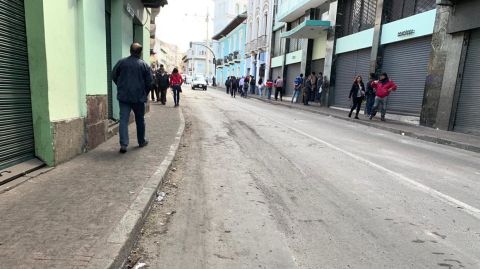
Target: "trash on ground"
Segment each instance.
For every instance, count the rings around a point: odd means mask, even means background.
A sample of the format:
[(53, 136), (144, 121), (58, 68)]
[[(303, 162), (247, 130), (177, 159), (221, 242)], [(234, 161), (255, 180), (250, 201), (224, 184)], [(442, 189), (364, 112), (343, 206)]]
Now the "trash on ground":
[(145, 263), (140, 263), (136, 265), (135, 268), (136, 269), (144, 268), (147, 264)]
[(405, 133), (402, 132), (401, 135), (404, 136), (405, 136)]
[(129, 190), (129, 194), (134, 194), (136, 192), (130, 191)]
[(230, 233), (231, 231), (226, 230), (225, 233)]
[(190, 131), (186, 131), (187, 135), (188, 134), (192, 133)]
[(178, 169), (174, 167), (173, 169), (172, 167), (172, 171), (176, 171)]
[(165, 194), (164, 192), (160, 192), (162, 193), (158, 194), (156, 201), (157, 199), (157, 202), (160, 202), (164, 200)]
[(176, 211), (174, 210), (172, 211), (171, 212), (172, 215), (176, 213)]

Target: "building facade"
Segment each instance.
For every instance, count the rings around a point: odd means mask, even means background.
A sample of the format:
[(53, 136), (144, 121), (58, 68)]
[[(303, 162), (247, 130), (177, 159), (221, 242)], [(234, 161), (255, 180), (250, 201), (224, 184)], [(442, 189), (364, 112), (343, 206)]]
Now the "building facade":
[[(212, 59), (208, 61), (208, 65), (209, 63), (208, 74), (207, 71), (207, 59), (206, 61), (207, 53), (206, 42), (190, 42), (190, 46), (186, 53), (186, 57), (183, 58), (184, 65), (186, 69), (183, 70), (186, 75), (196, 77), (194, 76), (201, 75), (207, 77), (210, 82), (215, 72), (215, 66)], [(214, 51), (218, 51), (218, 42), (212, 41), (208, 46)]]
[(272, 33), (274, 2), (273, 0), (249, 0), (247, 9), (248, 11), (248, 16), (246, 24), (246, 42), (244, 55), (245, 59), (245, 74), (251, 75), (255, 76), (257, 82), (260, 76), (264, 79), (269, 77), (270, 71), (271, 48), (270, 43)]
[(366, 81), (369, 73), (386, 73), (398, 86), (398, 90), (390, 95), (388, 103), (389, 114), (403, 117), (425, 126), (477, 135), (480, 135), (480, 111), (474, 107), (480, 100), (480, 88), (472, 77), (479, 70), (480, 54), (480, 19), (476, 15), (480, 9), (480, 2), (473, 0), (458, 1), (454, 0), (340, 0), (336, 1), (316, 0), (277, 0), (274, 9), (274, 16), (272, 46), (272, 74), (283, 76), (286, 82), (287, 94), (291, 93), (293, 79), (301, 73), (323, 72), (324, 80), (322, 101), (324, 105), (342, 109), (350, 107), (348, 96), (353, 79), (358, 74)]
[(14, 1), (0, 0), (0, 17), (10, 25), (0, 28), (3, 46), (0, 60), (5, 63), (0, 71), (0, 154), (0, 170), (28, 160), (37, 158), (50, 166), (54, 166), (94, 148), (108, 138), (110, 124), (119, 118), (119, 108), (116, 99), (116, 87), (111, 82), (111, 68), (118, 60), (129, 55), (130, 43), (137, 42), (142, 43), (144, 50), (144, 60), (148, 61), (150, 57), (150, 24), (144, 26), (145, 21), (150, 21), (150, 10), (145, 7), (160, 7), (160, 2), (148, 5), (139, 0), (87, 0), (81, 1), (45, 0), (34, 0)]
[(247, 8), (248, 0), (214, 0), (214, 16), (212, 20), (214, 23), (214, 35), (216, 35), (222, 30), (237, 16), (242, 13), (247, 12)]
[(174, 68), (177, 68), (180, 72), (184, 71), (182, 69), (182, 55), (179, 50), (178, 46), (174, 44), (170, 44), (159, 40), (157, 41), (158, 51), (156, 54), (156, 58), (159, 60), (159, 64), (162, 64), (167, 72), (172, 72)]
[(245, 65), (245, 60), (244, 58), (245, 52), (246, 25), (243, 23), (246, 19), (246, 12), (235, 17), (224, 29), (222, 29), (219, 33), (213, 37), (213, 40), (217, 40), (219, 44), (217, 54), (218, 59), (216, 60), (217, 70), (216, 75), (217, 81), (217, 85), (224, 86), (226, 79), (230, 76), (241, 77), (246, 74), (244, 69)]

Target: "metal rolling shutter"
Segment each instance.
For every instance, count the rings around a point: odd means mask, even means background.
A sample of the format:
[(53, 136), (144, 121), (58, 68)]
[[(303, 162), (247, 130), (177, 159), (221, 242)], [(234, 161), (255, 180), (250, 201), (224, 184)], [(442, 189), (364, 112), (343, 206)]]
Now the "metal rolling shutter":
[(282, 77), (282, 67), (275, 67), (277, 68), (273, 68), (272, 71), (272, 78), (275, 82), (275, 78), (276, 80), (278, 76)]
[(355, 78), (358, 75), (362, 76), (365, 83), (368, 80), (370, 56), (371, 54), (371, 48), (362, 50), (345, 53), (338, 56), (337, 65), (335, 84), (335, 88), (334, 105), (340, 107), (351, 107), (351, 102), (348, 101), (348, 97)]
[(112, 84), (111, 73), (112, 69), (111, 50), (111, 0), (105, 0), (105, 14), (106, 36), (106, 47), (107, 69), (107, 79), (108, 109), (108, 117), (109, 119), (113, 118), (113, 101)]
[(296, 63), (287, 66), (287, 77), (285, 81), (284, 82), (285, 90), (285, 94), (286, 96), (290, 96), (293, 95), (294, 88), (293, 84), (296, 78), (300, 75), (301, 63)]
[(35, 154), (34, 138), (32, 116), (27, 42), (25, 24), (25, 18), (24, 5), (23, 1), (0, 0), (0, 170), (18, 163), (34, 158)]
[(321, 71), (323, 74), (324, 68), (324, 59), (320, 59), (316, 60), (313, 60), (312, 63), (312, 67), (311, 69), (313, 73), (314, 71), (317, 76)]
[(480, 85), (478, 81), (478, 77), (480, 73), (480, 28), (471, 32), (465, 63), (459, 96), (454, 127), (454, 131), (473, 134), (480, 135), (480, 110), (478, 106), (480, 103)]
[(382, 67), (382, 72), (386, 72), (391, 80), (392, 79), (397, 86), (397, 91), (390, 94), (388, 101), (387, 111), (402, 114), (419, 116), (421, 111), (424, 93), (425, 83), (429, 60), (431, 47), (431, 36), (418, 38), (386, 45), (384, 52), (384, 59)]

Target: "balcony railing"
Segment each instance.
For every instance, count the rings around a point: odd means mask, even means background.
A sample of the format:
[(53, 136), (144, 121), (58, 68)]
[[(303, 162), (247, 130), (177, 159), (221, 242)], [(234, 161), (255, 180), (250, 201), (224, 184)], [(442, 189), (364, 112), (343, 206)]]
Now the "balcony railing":
[(235, 54), (231, 53), (227, 56), (230, 63), (231, 64), (235, 63), (234, 62), (234, 55)]
[(223, 59), (217, 59), (216, 62), (217, 67), (218, 66), (222, 66), (223, 64)]
[(265, 50), (265, 49), (268, 45), (267, 36), (265, 35), (261, 36), (257, 39), (257, 49), (260, 50)]
[(235, 51), (233, 55), (234, 55), (234, 61), (238, 63), (239, 63), (241, 58), (240, 53), (239, 51)]
[(231, 65), (229, 63), (229, 61), (228, 56), (224, 56), (224, 59), (223, 59), (225, 66)]
[(250, 54), (251, 49), (250, 51), (251, 44), (250, 43), (246, 43), (245, 46), (245, 54), (246, 56), (249, 52)]
[(257, 39), (253, 40), (252, 40), (250, 44), (251, 44), (250, 49), (251, 52), (255, 52), (257, 49)]

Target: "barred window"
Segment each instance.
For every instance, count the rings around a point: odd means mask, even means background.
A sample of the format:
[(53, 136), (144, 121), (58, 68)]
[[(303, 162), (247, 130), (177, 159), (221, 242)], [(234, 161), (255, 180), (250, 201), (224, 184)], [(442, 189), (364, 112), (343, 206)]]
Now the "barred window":
[(414, 15), (429, 11), (436, 8), (436, 0), (390, 0), (385, 7), (386, 9), (384, 21), (386, 23), (391, 22), (408, 17)]
[(375, 23), (377, 0), (344, 0), (344, 6), (343, 19), (339, 33), (341, 37), (356, 33), (365, 30), (369, 29), (374, 27)]
[[(289, 41), (289, 48), (288, 53), (297, 51), (302, 49), (303, 47), (303, 45), (304, 39), (296, 39), (290, 38)], [(296, 21), (291, 22), (291, 29), (292, 29), (298, 26), (305, 21), (305, 17), (303, 16), (302, 16), (295, 20)]]
[(282, 33), (282, 30), (278, 30), (274, 32), (274, 42), (273, 46), (274, 50), (274, 57), (276, 57), (284, 54), (285, 50), (285, 38), (280, 38), (280, 34)]

